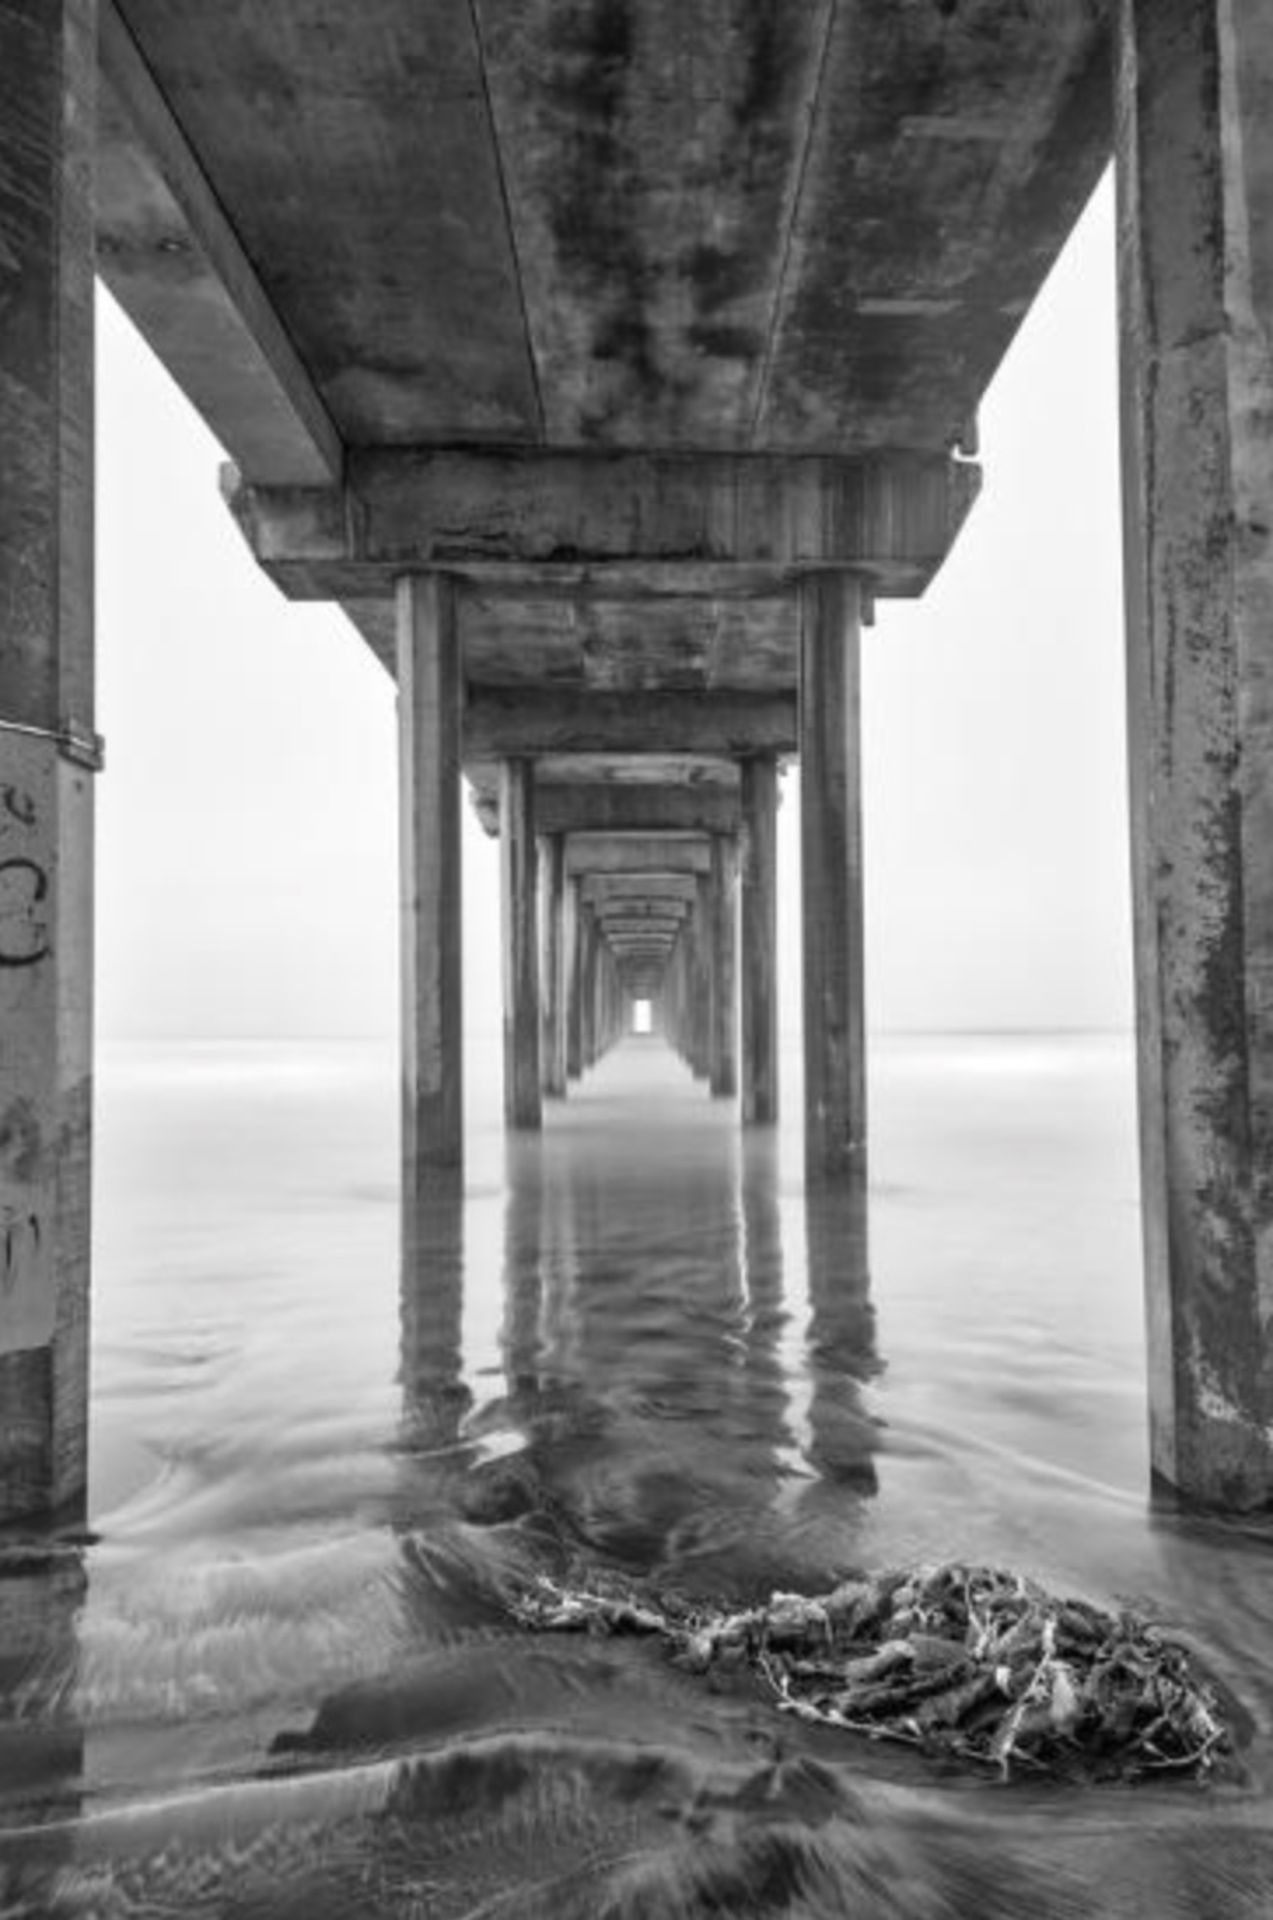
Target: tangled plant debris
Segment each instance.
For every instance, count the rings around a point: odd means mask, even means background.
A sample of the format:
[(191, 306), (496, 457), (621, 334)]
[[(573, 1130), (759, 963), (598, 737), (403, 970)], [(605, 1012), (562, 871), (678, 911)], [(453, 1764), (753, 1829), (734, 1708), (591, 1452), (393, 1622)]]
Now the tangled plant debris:
[(1192, 1673), (1188, 1654), (1149, 1623), (1125, 1611), (1114, 1615), (1079, 1599), (1057, 1597), (1020, 1575), (985, 1566), (950, 1564), (847, 1581), (820, 1597), (775, 1592), (765, 1606), (729, 1613), (605, 1578), (567, 1586), (543, 1577), (513, 1602), (518, 1619), (533, 1629), (658, 1635), (681, 1665), (704, 1674), (752, 1669), (768, 1684), (779, 1707), (806, 1720), (876, 1738), (897, 1740), (1010, 1777), (1015, 1773), (1125, 1780), (1168, 1771), (1204, 1777), (1232, 1744), (1214, 1690)]

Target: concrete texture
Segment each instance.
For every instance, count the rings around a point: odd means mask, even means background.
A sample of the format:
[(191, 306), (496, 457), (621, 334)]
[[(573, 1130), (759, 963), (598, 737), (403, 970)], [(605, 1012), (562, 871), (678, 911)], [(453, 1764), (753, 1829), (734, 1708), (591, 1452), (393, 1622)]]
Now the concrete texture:
[(737, 869), (735, 837), (718, 834), (712, 836), (710, 877), (711, 905), (709, 981), (711, 1027), (709, 1061), (710, 1091), (715, 1098), (733, 1098), (737, 1092)]
[(86, 1477), (91, 1109), (92, 853), (94, 737), (93, 612), (92, 184), (94, 155), (95, 17), (91, 0), (2, 0), (0, 17), (0, 445), (5, 470), (0, 491), (0, 1522), (68, 1506), (82, 1498)]
[(543, 1092), (555, 1098), (565, 1095), (567, 1083), (566, 996), (567, 897), (564, 834), (545, 835), (540, 843), (542, 988), (541, 1065)]
[[(1099, 0), (882, 7), (815, 0), (795, 10), (741, 0), (481, 0), (280, 1), (268, 7), (183, 0), (119, 0), (119, 14), (343, 440), (350, 445), (477, 443), (841, 451), (881, 446), (940, 451), (965, 435), (985, 385), (1103, 165), (1108, 143), (1107, 7)], [(153, 278), (172, 278), (172, 260), (155, 257)]]
[(860, 587), (853, 577), (841, 574), (817, 577), (802, 584), (801, 745), (801, 814), (806, 1176), (810, 1181), (863, 1176), (866, 1160), (866, 1105), (860, 730)]
[(462, 879), (460, 821), (461, 680), (453, 582), (442, 576), (404, 577), (398, 592), (398, 691), (400, 802), (403, 1157), (405, 1168), (458, 1168), (463, 1162), (463, 1024)]
[(1123, 0), (1118, 78), (1119, 246), (1122, 333), (1129, 686), (1142, 1152), (1153, 1467), (1193, 1499), (1230, 1508), (1266, 1505), (1273, 1496), (1273, 866), (1273, 372), (1273, 23), (1265, 10), (1219, 0)]
[(501, 762), (499, 797), (500, 826), (504, 1071), (504, 1110), (509, 1127), (533, 1131), (541, 1126), (540, 1009), (538, 893), (536, 832), (535, 770), (533, 761), (521, 757)]
[(764, 1126), (776, 1122), (779, 1108), (779, 1023), (777, 969), (777, 767), (770, 755), (744, 758), (741, 769), (741, 805), (742, 817), (740, 891), (741, 948), (741, 1043), (742, 1116), (746, 1124)]

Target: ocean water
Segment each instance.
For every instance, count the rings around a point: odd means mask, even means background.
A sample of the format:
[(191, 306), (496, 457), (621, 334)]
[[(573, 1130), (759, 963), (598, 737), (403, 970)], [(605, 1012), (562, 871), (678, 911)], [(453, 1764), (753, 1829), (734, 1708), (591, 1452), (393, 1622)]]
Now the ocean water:
[[(695, 1916), (1268, 1916), (1273, 1910), (1273, 1540), (1262, 1524), (1192, 1520), (1148, 1499), (1131, 1051), (1119, 1038), (999, 1037), (878, 1041), (873, 1052), (871, 1207), (802, 1192), (798, 1128), (748, 1138), (656, 1039), (625, 1042), (548, 1114), (543, 1138), (503, 1138), (494, 1048), (470, 1057), (467, 1187), (397, 1204), (395, 1062), (387, 1050), (348, 1044), (207, 1044), (106, 1050), (100, 1072), (90, 1541), (0, 1545), (0, 1915), (90, 1916)], [(1043, 1788), (953, 1775), (912, 1753), (810, 1728), (669, 1666), (648, 1642), (528, 1636), (507, 1607), (518, 1581), (572, 1559), (743, 1602), (780, 1588), (822, 1591), (850, 1571), (953, 1558), (1001, 1563), (1109, 1607), (1130, 1600), (1187, 1639), (1232, 1698), (1243, 1740), (1235, 1774), (1220, 1784)], [(787, 1062), (786, 1110), (799, 1114), (797, 1073)]]

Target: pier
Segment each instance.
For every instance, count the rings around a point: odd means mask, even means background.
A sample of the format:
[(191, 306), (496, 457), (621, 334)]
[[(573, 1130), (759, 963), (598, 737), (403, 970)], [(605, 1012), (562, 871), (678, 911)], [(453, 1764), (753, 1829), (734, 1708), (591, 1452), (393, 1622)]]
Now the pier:
[[(91, 1231), (93, 787), (102, 767), (93, 677), (92, 286), (99, 273), (226, 450), (222, 492), (254, 560), (289, 598), (338, 602), (398, 692), (403, 1196), (464, 1178), (461, 806), (470, 802), (500, 844), (506, 1128), (529, 1136), (642, 1011), (685, 1060), (725, 1124), (801, 1127), (807, 1189), (862, 1191), (868, 1156), (863, 959), (860, 655), (865, 629), (885, 643), (889, 600), (924, 593), (976, 505), (978, 403), (1111, 154), (1117, 163), (1131, 804), (1149, 1400), (1154, 1473), (1191, 1502), (1247, 1510), (1273, 1499), (1273, 898), (1268, 859), (1273, 756), (1267, 641), (1273, 608), (1273, 27), (1229, 0), (1032, 0), (1006, 14), (994, 0), (822, 0), (782, 10), (753, 0), (378, 0), (367, 8), (314, 0), (222, 9), (190, 0), (0, 0), (0, 1520), (71, 1511), (85, 1490)], [(804, 1111), (788, 1114), (779, 1082), (776, 819), (782, 765), (801, 765)]]

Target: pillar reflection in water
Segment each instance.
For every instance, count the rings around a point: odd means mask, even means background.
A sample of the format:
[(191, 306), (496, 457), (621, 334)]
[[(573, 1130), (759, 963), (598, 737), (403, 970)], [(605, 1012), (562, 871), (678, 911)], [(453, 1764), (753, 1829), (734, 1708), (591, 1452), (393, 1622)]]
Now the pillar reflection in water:
[(59, 1871), (71, 1859), (74, 1821), (80, 1812), (83, 1795), (84, 1734), (74, 1717), (74, 1694), (78, 1668), (78, 1624), (87, 1591), (87, 1575), (80, 1549), (16, 1544), (0, 1548), (0, 1826), (16, 1830), (11, 1848), (0, 1835), (0, 1910), (7, 1914), (42, 1913), (53, 1910)]
[(543, 1307), (545, 1257), (543, 1155), (539, 1141), (509, 1136), (505, 1144), (506, 1190), (504, 1261), (504, 1301), (501, 1346), (507, 1392), (512, 1405), (532, 1404), (543, 1387), (541, 1320)]
[(444, 1447), (457, 1439), (471, 1399), (463, 1377), (462, 1335), (464, 1296), (464, 1191), (462, 1177), (446, 1171), (430, 1174), (427, 1169), (403, 1189), (402, 1210), (400, 1314), (401, 1330), (401, 1376), (404, 1422), (409, 1443), (415, 1448)]
[(864, 1212), (840, 1195), (824, 1196), (808, 1232), (811, 1319), (804, 1345), (792, 1334), (784, 1268), (800, 1273), (799, 1247), (785, 1249), (776, 1139), (720, 1126), (691, 1090), (683, 1100), (645, 1101), (627, 1094), (555, 1117), (542, 1139), (509, 1142), (502, 1349), (506, 1391), (498, 1414), (540, 1499), (584, 1553), (701, 1588), (742, 1591), (783, 1584), (796, 1569), (815, 1583), (825, 1571), (815, 1555), (824, 1526), (813, 1484), (839, 1501), (874, 1491), (874, 1426), (862, 1408), (859, 1385), (876, 1367), (866, 1276)]
[[(533, 1513), (571, 1554), (706, 1590), (741, 1592), (833, 1577), (850, 1551), (862, 1500), (875, 1493), (878, 1432), (863, 1389), (879, 1368), (868, 1285), (865, 1196), (860, 1184), (821, 1188), (803, 1201), (782, 1195), (777, 1137), (722, 1125), (698, 1089), (634, 1045), (611, 1094), (601, 1083), (553, 1115), (543, 1134), (507, 1138), (498, 1373), (473, 1407), (462, 1376), (463, 1203), (454, 1185), (427, 1186), (416, 1195), (404, 1241), (403, 1374), (412, 1429), (424, 1449), (450, 1453), (449, 1498), (466, 1521), (500, 1523)], [(808, 1322), (797, 1316), (803, 1261), (807, 1268)]]
[(809, 1310), (805, 1353), (810, 1390), (808, 1460), (825, 1484), (870, 1496), (879, 1488), (874, 1458), (878, 1446), (879, 1424), (865, 1406), (861, 1387), (883, 1369), (876, 1347), (874, 1310), (870, 1297), (866, 1181), (854, 1178), (809, 1189), (804, 1197)]
[(767, 1131), (745, 1133), (740, 1143), (740, 1177), (746, 1317), (745, 1354), (746, 1400), (756, 1427), (773, 1449), (775, 1457), (798, 1469), (799, 1454), (789, 1417), (790, 1389), (784, 1365), (782, 1344), (789, 1317), (785, 1294), (782, 1224), (778, 1185), (779, 1158), (776, 1134)]

